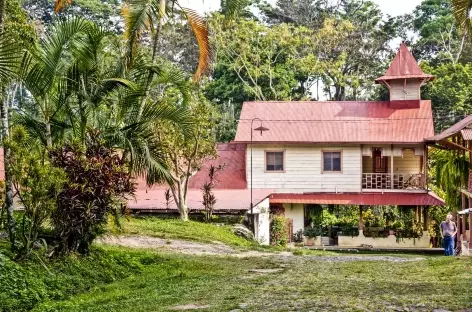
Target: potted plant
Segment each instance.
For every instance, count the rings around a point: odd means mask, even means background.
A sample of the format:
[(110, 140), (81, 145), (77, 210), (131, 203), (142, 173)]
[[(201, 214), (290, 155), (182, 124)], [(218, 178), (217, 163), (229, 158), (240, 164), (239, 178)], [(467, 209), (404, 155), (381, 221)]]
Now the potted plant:
[(396, 235), (402, 228), (403, 230), (404, 225), (402, 221), (400, 220), (395, 220), (391, 225), (391, 231), (394, 232), (389, 234), (394, 235)]
[(295, 246), (299, 246), (303, 245), (304, 241), (303, 230), (300, 230), (293, 234), (293, 236), (292, 240), (295, 244)]
[(305, 245), (308, 246), (313, 246), (315, 241), (316, 241), (317, 236), (319, 236), (319, 230), (315, 228), (311, 227), (306, 227), (303, 232)]

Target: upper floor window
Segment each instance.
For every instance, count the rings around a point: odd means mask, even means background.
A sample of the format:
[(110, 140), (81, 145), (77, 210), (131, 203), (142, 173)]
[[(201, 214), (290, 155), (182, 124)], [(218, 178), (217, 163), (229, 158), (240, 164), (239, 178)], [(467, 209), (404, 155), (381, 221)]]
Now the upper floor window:
[(266, 152), (266, 171), (284, 171), (284, 152), (280, 151), (281, 152)]
[(341, 172), (341, 152), (339, 151), (331, 151), (327, 152), (323, 152), (323, 172)]

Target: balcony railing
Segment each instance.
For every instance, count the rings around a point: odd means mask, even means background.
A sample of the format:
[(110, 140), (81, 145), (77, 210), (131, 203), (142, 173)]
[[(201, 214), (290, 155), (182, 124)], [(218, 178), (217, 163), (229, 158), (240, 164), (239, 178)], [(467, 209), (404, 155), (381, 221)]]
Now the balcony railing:
[(386, 190), (393, 189), (397, 190), (420, 189), (424, 189), (425, 187), (424, 174), (410, 174), (398, 173), (394, 174), (384, 173), (362, 173), (362, 189), (375, 189)]

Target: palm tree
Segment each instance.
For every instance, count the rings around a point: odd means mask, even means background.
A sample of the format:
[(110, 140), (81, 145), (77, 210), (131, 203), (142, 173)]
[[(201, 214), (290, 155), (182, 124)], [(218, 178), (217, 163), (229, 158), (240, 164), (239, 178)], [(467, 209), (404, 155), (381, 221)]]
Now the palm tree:
[[(9, 110), (8, 103), (5, 99), (5, 92), (7, 85), (11, 83), (13, 79), (17, 77), (21, 56), (21, 50), (15, 41), (4, 36), (2, 24), (0, 24), (0, 102), (1, 108), (0, 113), (2, 121), (2, 136), (4, 152), (5, 187), (5, 201), (4, 206), (7, 212), (8, 231), (12, 250), (15, 250), (15, 236), (16, 226), (14, 218), (12, 185), (11, 176), (10, 153), (11, 153), (8, 144), (4, 144), (8, 141), (10, 135), (9, 130)], [(0, 11), (3, 12), (1, 6), (5, 4), (0, 4)]]
[(471, 22), (472, 18), (471, 14), (472, 10), (472, 0), (452, 0), (453, 12), (457, 22), (461, 29), (466, 32), (471, 33), (472, 31), (472, 24)]
[[(23, 62), (22, 78), (25, 86), (32, 96), (35, 104), (32, 108), (20, 109), (15, 116), (15, 122), (24, 126), (31, 136), (35, 138), (48, 149), (64, 141), (77, 139), (85, 145), (87, 129), (99, 130), (109, 147), (121, 150), (124, 157), (130, 160), (130, 169), (134, 174), (146, 176), (150, 182), (164, 179), (167, 173), (162, 157), (159, 143), (151, 130), (153, 125), (160, 120), (167, 120), (179, 125), (185, 132), (191, 125), (189, 112), (186, 106), (191, 88), (191, 84), (182, 73), (174, 69), (151, 63), (142, 51), (137, 51), (131, 63), (127, 64), (126, 52), (118, 38), (102, 29), (94, 23), (81, 18), (71, 18), (55, 24), (50, 35), (45, 38), (38, 47), (28, 53)], [(177, 90), (179, 103), (171, 105), (161, 103), (158, 91), (169, 89)], [(153, 78), (150, 83), (152, 97), (148, 96), (149, 92), (145, 82), (148, 77), (148, 72), (153, 72)]]

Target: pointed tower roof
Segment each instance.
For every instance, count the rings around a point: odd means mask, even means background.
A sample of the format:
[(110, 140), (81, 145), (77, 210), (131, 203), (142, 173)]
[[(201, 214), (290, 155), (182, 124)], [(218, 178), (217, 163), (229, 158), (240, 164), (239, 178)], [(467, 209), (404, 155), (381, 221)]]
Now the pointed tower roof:
[(375, 82), (380, 83), (384, 81), (400, 79), (415, 78), (426, 80), (431, 80), (435, 79), (433, 75), (425, 74), (421, 69), (413, 56), (404, 42), (402, 42), (399, 50), (392, 62), (390, 66), (383, 76), (376, 79)]

